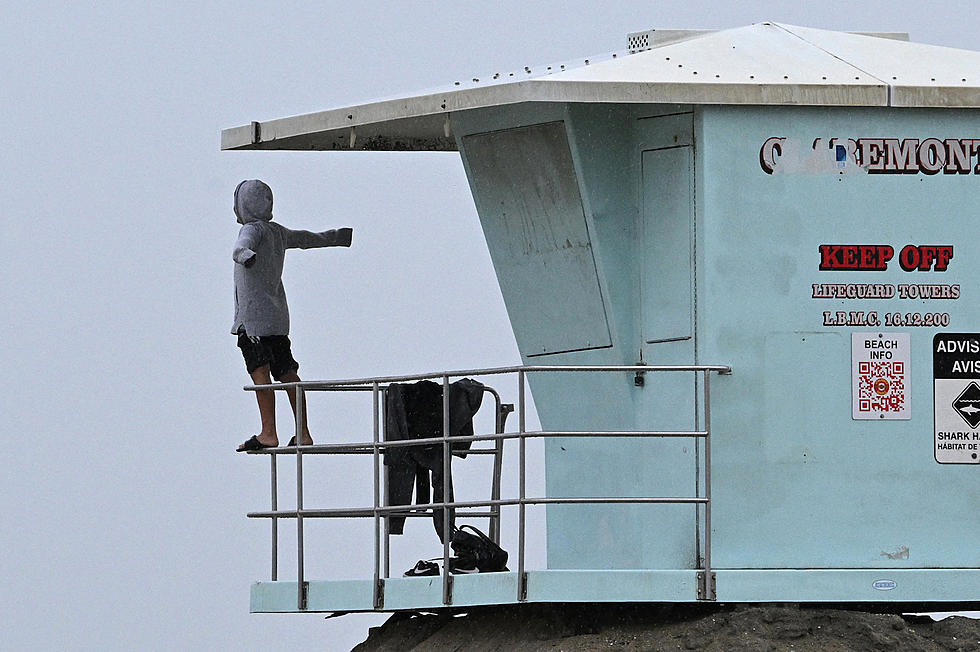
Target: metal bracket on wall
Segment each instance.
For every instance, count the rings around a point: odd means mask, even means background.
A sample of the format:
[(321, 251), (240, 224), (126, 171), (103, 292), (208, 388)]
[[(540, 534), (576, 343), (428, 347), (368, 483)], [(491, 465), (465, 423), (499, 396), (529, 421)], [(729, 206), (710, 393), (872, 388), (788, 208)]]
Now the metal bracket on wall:
[(716, 594), (716, 574), (713, 572), (707, 573), (703, 571), (697, 572), (698, 596), (698, 600), (709, 601), (714, 601), (717, 599)]
[[(443, 598), (443, 603), (446, 607), (452, 605), (453, 601), (454, 578), (451, 572), (445, 579)], [(444, 573), (448, 572), (447, 569), (443, 569)]]
[(384, 605), (384, 598), (385, 580), (382, 578), (377, 580), (377, 585), (375, 593), (374, 602), (374, 607), (377, 611), (383, 609)]
[(305, 581), (302, 584), (302, 588), (301, 595), (298, 607), (301, 612), (307, 610), (308, 606), (309, 582)]

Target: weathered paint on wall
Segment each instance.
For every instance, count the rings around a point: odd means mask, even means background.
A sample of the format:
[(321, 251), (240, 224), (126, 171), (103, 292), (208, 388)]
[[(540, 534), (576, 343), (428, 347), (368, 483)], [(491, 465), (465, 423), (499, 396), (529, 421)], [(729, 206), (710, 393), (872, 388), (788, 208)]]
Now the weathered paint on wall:
[[(860, 167), (848, 138), (965, 139), (977, 136), (978, 111), (768, 107), (683, 107), (550, 104), (470, 112), (453, 121), (469, 175), (475, 171), (466, 146), (466, 136), (547, 123), (564, 125), (610, 337), (610, 346), (546, 355), (524, 345), (548, 331), (577, 322), (579, 310), (537, 321), (532, 308), (508, 297), (521, 289), (502, 288), (525, 362), (544, 364), (649, 364), (731, 363), (736, 373), (712, 384), (714, 565), (720, 568), (914, 568), (980, 566), (978, 503), (974, 467), (939, 465), (933, 458), (932, 339), (936, 332), (980, 332), (973, 271), (979, 252), (971, 213), (979, 196), (975, 174), (869, 174)], [(548, 509), (548, 551), (550, 568), (693, 568), (699, 524), (693, 506), (618, 506), (553, 506)], [(547, 489), (550, 496), (694, 495), (703, 475), (695, 440), (566, 439), (547, 442)], [(624, 378), (567, 375), (530, 379), (543, 425), (553, 429), (695, 429), (695, 380), (690, 376), (647, 376), (643, 388)], [(851, 332), (910, 332), (909, 419), (878, 422), (852, 419)], [(813, 284), (959, 284), (962, 297), (942, 300), (820, 298)], [(896, 260), (883, 272), (819, 271), (821, 244), (891, 244)], [(955, 252), (946, 271), (904, 271), (897, 260), (906, 245), (952, 245)], [(950, 327), (884, 326), (886, 313), (949, 314)], [(779, 169), (767, 171), (760, 160), (762, 145), (773, 136), (788, 138)], [(836, 325), (837, 311), (878, 312), (879, 324)], [(484, 226), (497, 270), (511, 263), (498, 233)], [(481, 216), (494, 193), (521, 192), (520, 186), (494, 190), (470, 180)], [(576, 282), (551, 279), (554, 292), (575, 295)], [(838, 162), (836, 144), (844, 144), (844, 159)]]

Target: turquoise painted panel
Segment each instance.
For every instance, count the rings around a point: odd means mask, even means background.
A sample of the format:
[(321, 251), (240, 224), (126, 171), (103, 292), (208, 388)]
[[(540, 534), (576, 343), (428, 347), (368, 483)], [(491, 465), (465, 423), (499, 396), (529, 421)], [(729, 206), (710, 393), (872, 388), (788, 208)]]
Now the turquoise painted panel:
[[(329, 581), (308, 581), (307, 586), (307, 612), (362, 611), (373, 610), (372, 580), (331, 580)], [(253, 583), (251, 590), (250, 613), (288, 613), (297, 612), (297, 583), (293, 581), (265, 581)]]
[(518, 590), (517, 572), (501, 572), (497, 573), (483, 573), (454, 576), (453, 591), (453, 604), (469, 606), (478, 605), (504, 604), (517, 602)]
[(506, 304), (523, 352), (528, 356), (611, 346), (611, 338), (581, 197), (563, 122), (543, 124), (464, 136), (461, 140), (472, 176), (471, 183)]
[[(700, 214), (698, 249), (698, 351), (701, 361), (731, 363), (735, 374), (712, 380), (714, 566), (722, 568), (980, 568), (980, 494), (976, 466), (940, 465), (934, 461), (932, 339), (937, 332), (980, 332), (980, 305), (975, 270), (980, 257), (980, 224), (972, 215), (980, 197), (980, 174), (869, 174), (854, 164), (847, 138), (948, 139), (973, 138), (980, 129), (980, 111), (956, 110), (704, 107), (699, 138)], [(851, 335), (856, 332), (909, 333), (911, 350), (906, 378), (910, 420), (852, 420)], [(895, 255), (882, 271), (822, 270), (821, 244), (888, 245)], [(899, 252), (907, 245), (953, 245), (955, 254), (946, 271), (903, 270)], [(813, 285), (880, 285), (896, 289), (894, 298), (821, 298)], [(948, 314), (950, 327), (886, 326), (884, 320), (893, 313)], [(899, 287), (917, 284), (960, 288), (960, 299), (902, 299)], [(786, 137), (782, 170), (767, 175), (759, 159), (763, 144), (771, 137)], [(836, 325), (836, 311), (876, 313), (882, 325)], [(835, 136), (845, 143), (841, 167), (826, 144)], [(911, 592), (906, 599), (937, 599)], [(973, 579), (972, 598), (980, 594)]]
[(903, 603), (919, 601), (940, 602), (975, 602), (980, 594), (980, 569), (868, 569), (828, 570), (807, 569), (803, 570), (718, 570), (716, 574), (717, 601), (758, 602), (896, 602)]
[(373, 608), (372, 580), (365, 581), (359, 580), (335, 580), (331, 581), (309, 581), (307, 592), (307, 610), (346, 611), (362, 610)]
[(693, 266), (693, 160), (692, 147), (686, 146), (643, 151), (641, 155), (642, 209), (642, 263), (641, 288), (643, 339), (645, 343), (682, 339), (692, 337), (693, 307), (692, 270)]
[[(939, 465), (932, 459), (931, 338), (936, 329), (897, 328), (911, 334), (910, 420), (856, 421), (851, 418), (850, 333), (871, 328), (827, 326), (824, 311), (947, 312), (960, 332), (980, 332), (980, 303), (967, 299), (980, 241), (969, 212), (977, 203), (977, 175), (869, 175), (855, 168), (845, 138), (970, 138), (980, 124), (978, 112), (776, 107), (701, 107), (683, 116), (640, 120), (670, 111), (663, 107), (592, 105), (523, 105), (453, 117), (457, 137), (563, 120), (608, 326), (610, 347), (537, 356), (518, 331), (536, 329), (529, 307), (508, 306), (525, 362), (565, 364), (612, 364), (642, 360), (653, 364), (730, 363), (735, 374), (712, 378), (714, 566), (726, 569), (979, 567), (976, 468)], [(645, 293), (641, 280), (651, 263), (643, 237), (643, 152), (672, 142), (697, 145), (693, 153), (694, 269), (692, 338), (647, 344), (646, 325), (656, 323), (661, 298)], [(616, 506), (548, 507), (548, 556), (550, 568), (694, 568), (699, 521), (692, 506)], [(594, 438), (555, 440), (546, 444), (546, 487), (549, 496), (690, 495), (703, 487), (702, 449), (695, 440), (657, 441)], [(631, 376), (553, 374), (529, 379), (542, 423), (548, 429), (694, 428), (704, 404), (695, 401), (695, 379), (647, 377), (643, 387), (633, 386)], [(954, 244), (957, 251), (947, 272), (905, 272), (894, 264), (885, 272), (819, 271), (819, 246), (833, 243), (891, 244)], [(813, 283), (877, 283), (957, 283), (964, 297), (956, 301), (820, 299), (811, 296)], [(806, 147), (786, 147), (787, 173), (766, 174), (759, 163), (762, 144), (774, 135)], [(844, 137), (844, 168), (837, 166), (833, 148), (808, 161), (805, 150), (818, 138), (823, 149), (831, 137)], [(492, 249), (507, 239), (486, 227), (485, 208), (477, 202)], [(662, 275), (678, 280), (677, 265), (667, 265)], [(463, 148), (464, 163), (474, 185), (474, 169)], [(497, 267), (503, 285), (508, 272)]]
[(645, 106), (639, 105), (632, 110), (635, 121), (634, 137), (636, 148), (642, 151), (684, 146), (690, 146), (694, 144), (694, 112), (690, 108), (677, 113), (676, 109), (662, 114), (652, 113)]
[[(875, 569), (816, 569), (716, 570), (716, 589), (718, 602), (974, 602), (980, 590), (980, 569)], [(528, 572), (527, 602), (697, 602), (697, 572), (692, 570), (537, 570)], [(357, 581), (311, 581), (307, 613), (374, 611), (370, 595), (371, 583), (369, 579)], [(454, 576), (454, 606), (518, 603), (516, 572)], [(382, 611), (442, 608), (441, 577), (427, 578), (399, 578), (386, 580), (386, 599)], [(250, 612), (255, 613), (296, 613), (296, 582), (258, 582), (252, 585)]]
[(549, 570), (545, 571), (532, 571), (528, 573), (528, 600), (534, 602), (683, 602), (698, 600), (696, 571), (572, 571)]
[[(623, 364), (646, 360), (652, 363), (691, 363), (694, 345), (661, 344), (655, 353), (643, 344), (640, 315), (643, 302), (639, 289), (644, 272), (639, 204), (643, 148), (692, 142), (692, 113), (650, 119), (653, 107), (618, 107), (607, 105), (577, 105), (567, 107), (564, 121), (599, 281), (606, 304), (612, 347), (600, 349), (543, 355), (523, 344), (522, 330), (545, 326), (574, 331), (579, 326), (574, 319), (545, 324), (526, 307), (526, 314), (514, 313), (520, 308), (509, 302), (508, 308), (526, 362), (549, 364)], [(694, 506), (603, 506), (549, 507), (549, 565), (554, 568), (692, 568), (696, 562), (696, 515)], [(696, 443), (690, 440), (568, 440), (550, 440), (546, 445), (548, 496), (694, 496), (696, 491)], [(543, 425), (550, 429), (694, 429), (694, 382), (692, 377), (648, 377), (648, 386), (636, 388), (631, 375), (567, 374), (542, 376), (535, 374), (529, 380)], [(467, 146), (471, 136), (561, 116), (554, 107), (527, 106), (525, 111), (473, 112), (453, 121), (491, 250), (504, 248), (508, 236), (488, 225), (488, 220), (471, 151)], [(509, 271), (494, 262), (506, 297)], [(688, 266), (686, 319), (690, 322), (690, 270)], [(502, 184), (495, 192), (513, 194), (520, 187)], [(558, 394), (577, 400), (536, 400)], [(656, 538), (643, 536), (653, 526), (662, 534)], [(637, 547), (626, 543), (633, 539), (645, 542)], [(594, 534), (582, 537), (583, 529)]]
[(442, 576), (431, 576), (429, 577), (391, 578), (385, 580), (384, 609), (391, 610), (409, 609), (423, 607), (434, 607), (442, 605)]
[(297, 611), (297, 583), (280, 581), (276, 582), (254, 582), (251, 587), (250, 596), (250, 613), (291, 612)]

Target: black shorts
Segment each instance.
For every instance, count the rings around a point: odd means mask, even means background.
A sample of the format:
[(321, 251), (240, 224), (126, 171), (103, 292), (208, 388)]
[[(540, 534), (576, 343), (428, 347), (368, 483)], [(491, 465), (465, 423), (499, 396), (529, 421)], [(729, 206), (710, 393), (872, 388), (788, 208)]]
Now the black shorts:
[(299, 365), (292, 356), (288, 336), (275, 335), (252, 338), (241, 332), (238, 337), (238, 346), (241, 350), (249, 374), (264, 366), (269, 365), (272, 377), (278, 381), (284, 375), (298, 370)]

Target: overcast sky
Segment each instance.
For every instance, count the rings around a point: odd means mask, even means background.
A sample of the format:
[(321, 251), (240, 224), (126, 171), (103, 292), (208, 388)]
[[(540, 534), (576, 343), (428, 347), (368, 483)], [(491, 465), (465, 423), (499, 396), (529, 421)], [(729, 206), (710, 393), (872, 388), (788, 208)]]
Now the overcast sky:
[[(380, 616), (249, 615), (249, 584), (269, 576), (269, 524), (244, 518), (268, 505), (268, 460), (234, 454), (234, 447), (258, 428), (253, 397), (240, 389), (248, 380), (232, 335), (232, 192), (242, 178), (264, 178), (274, 190), (276, 220), (295, 228), (354, 227), (354, 248), (290, 253), (285, 280), (293, 316), (291, 336), (304, 379), (335, 378), (518, 364), (518, 355), (457, 153), (355, 153), (219, 152), (220, 129), (323, 109), (534, 65), (622, 50), (627, 32), (655, 28), (730, 28), (768, 20), (840, 31), (909, 31), (913, 41), (976, 49), (980, 23), (975, 2), (844, 1), (800, 2), (707, 1), (551, 2), (5, 2), (0, 9), (0, 187), (3, 261), (0, 288), (0, 358), (3, 362), (2, 429), (9, 456), (1, 473), (0, 646), (13, 650), (329, 650), (350, 648)], [(369, 577), (369, 528), (315, 524), (308, 552), (309, 575)], [(358, 504), (370, 489), (368, 465), (309, 472), (317, 507), (339, 494)], [(370, 439), (370, 432), (351, 433), (354, 407), (311, 404), (313, 435), (320, 440)], [(417, 524), (400, 562), (428, 554), (434, 538), (427, 524)], [(283, 576), (296, 570), (283, 556)]]

